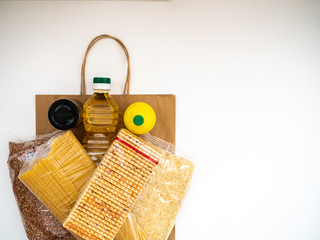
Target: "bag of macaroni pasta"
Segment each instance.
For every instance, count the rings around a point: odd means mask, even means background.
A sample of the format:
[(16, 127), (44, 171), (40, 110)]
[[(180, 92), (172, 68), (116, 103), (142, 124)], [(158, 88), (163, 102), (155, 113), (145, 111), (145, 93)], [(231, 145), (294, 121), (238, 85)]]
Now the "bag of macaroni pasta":
[(162, 158), (158, 163), (138, 198), (129, 215), (134, 221), (127, 220), (122, 226), (115, 240), (166, 240), (168, 237), (175, 223), (176, 218), (181, 207), (184, 198), (187, 192), (191, 179), (194, 167), (192, 162), (184, 158), (175, 155), (175, 146), (159, 138), (153, 136), (149, 134), (144, 134), (141, 138), (157, 147), (162, 153)]

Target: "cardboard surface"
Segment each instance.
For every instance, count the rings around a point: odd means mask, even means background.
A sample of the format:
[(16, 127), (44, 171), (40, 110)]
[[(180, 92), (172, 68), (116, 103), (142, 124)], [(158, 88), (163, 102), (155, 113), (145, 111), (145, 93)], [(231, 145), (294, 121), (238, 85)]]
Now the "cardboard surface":
[[(131, 104), (135, 102), (144, 102), (149, 104), (155, 111), (157, 120), (154, 128), (150, 132), (150, 134), (154, 135), (174, 144), (175, 144), (175, 95), (111, 95), (117, 103), (120, 111), (119, 127), (124, 127), (123, 118), (123, 114), (126, 108)], [(38, 135), (50, 133), (56, 130), (51, 124), (48, 119), (48, 112), (49, 108), (53, 102), (59, 99), (68, 99), (75, 100), (82, 104), (92, 95), (36, 95), (35, 99), (36, 107), (36, 134)], [(81, 143), (84, 135), (84, 128), (82, 122), (72, 130)], [(168, 240), (175, 240), (175, 227), (169, 236)]]

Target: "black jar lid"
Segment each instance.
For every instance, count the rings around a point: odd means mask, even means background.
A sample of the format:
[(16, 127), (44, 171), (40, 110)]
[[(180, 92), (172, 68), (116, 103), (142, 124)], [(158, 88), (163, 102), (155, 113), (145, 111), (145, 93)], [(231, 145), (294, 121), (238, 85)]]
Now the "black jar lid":
[(62, 99), (55, 101), (50, 107), (48, 113), (48, 117), (51, 124), (56, 128), (62, 130), (67, 130), (72, 128), (76, 126), (78, 122), (79, 118), (79, 111), (78, 107), (73, 101), (66, 99)]

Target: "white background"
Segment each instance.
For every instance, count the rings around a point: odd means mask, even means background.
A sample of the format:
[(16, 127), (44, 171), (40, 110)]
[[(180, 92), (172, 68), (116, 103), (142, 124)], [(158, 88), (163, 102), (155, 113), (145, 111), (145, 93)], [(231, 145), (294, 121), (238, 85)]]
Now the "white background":
[[(131, 93), (172, 93), (177, 95), (177, 145), (185, 149), (196, 165), (193, 181), (177, 222), (176, 240), (212, 239), (217, 240), (238, 240), (274, 239), (303, 240), (320, 239), (320, 95), (320, 2), (316, 0), (173, 0), (165, 1), (0, 1), (0, 100), (1, 106), (0, 151), (0, 240), (27, 239), (23, 227), (12, 191), (7, 168), (8, 141), (17, 137), (24, 139), (35, 134), (35, 94), (78, 94), (80, 90), (80, 66), (86, 47), (92, 38), (103, 33), (111, 34), (123, 40), (130, 53), (132, 64), (132, 76)], [(94, 47), (88, 59), (87, 84), (90, 90), (92, 76), (111, 76), (113, 83), (113, 93), (122, 93), (125, 74), (125, 58), (119, 47), (109, 39)]]

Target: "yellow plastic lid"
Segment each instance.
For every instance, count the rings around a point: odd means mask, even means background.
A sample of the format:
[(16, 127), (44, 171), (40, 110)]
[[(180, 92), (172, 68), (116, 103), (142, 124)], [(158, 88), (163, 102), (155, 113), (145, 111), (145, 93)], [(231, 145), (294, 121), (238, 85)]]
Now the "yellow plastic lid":
[(156, 115), (152, 107), (149, 105), (143, 102), (138, 102), (131, 104), (126, 110), (124, 114), (124, 122), (127, 128), (132, 132), (136, 134), (144, 134), (150, 131), (154, 127), (156, 120)]

